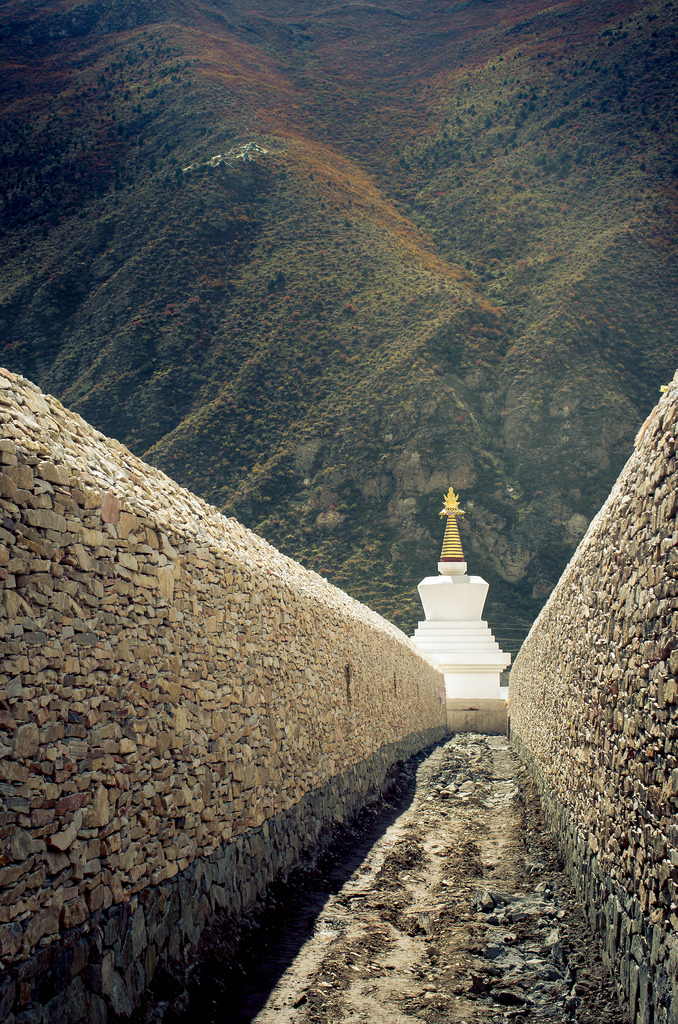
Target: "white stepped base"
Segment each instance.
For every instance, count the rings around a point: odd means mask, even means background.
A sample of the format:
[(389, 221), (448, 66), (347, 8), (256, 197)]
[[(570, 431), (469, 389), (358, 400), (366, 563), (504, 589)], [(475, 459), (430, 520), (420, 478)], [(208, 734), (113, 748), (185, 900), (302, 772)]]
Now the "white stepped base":
[(448, 574), (451, 563), (443, 563), (438, 567), (446, 574), (423, 579), (418, 587), (427, 621), (420, 622), (412, 638), (415, 643), (430, 659), (437, 663), (444, 674), (447, 697), (477, 700), (500, 700), (500, 674), (510, 663), (510, 655), (501, 651), (486, 622), (481, 619), (482, 612), (489, 585), (480, 577), (458, 572), (463, 563), (459, 563), (454, 574)]
[(445, 678), (447, 698), (500, 699), (500, 679), (502, 671), (510, 665), (510, 655), (502, 651), (485, 621), (440, 621), (420, 622), (412, 638), (419, 648), (440, 666)]
[(489, 667), (500, 666), (500, 672), (510, 664), (510, 656), (501, 651), (486, 622), (437, 622), (420, 622), (412, 638), (417, 645), (428, 653), (433, 654), (438, 662), (453, 665), (467, 663), (480, 666), (484, 663)]

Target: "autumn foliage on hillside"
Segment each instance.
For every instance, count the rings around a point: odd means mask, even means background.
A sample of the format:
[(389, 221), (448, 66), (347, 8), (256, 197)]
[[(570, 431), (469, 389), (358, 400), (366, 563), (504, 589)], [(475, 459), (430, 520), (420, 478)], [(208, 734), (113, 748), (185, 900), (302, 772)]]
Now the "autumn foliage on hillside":
[(676, 215), (676, 10), (673, 2), (438, 4), (422, 0), (362, 4), (149, 2), (10, 2), (0, 8), (0, 53), (7, 73), (0, 83), (0, 359), (296, 558), (410, 630), (420, 615), (415, 583), (435, 569), (442, 535), (437, 516), (441, 493), (452, 483), (468, 507), (462, 536), (470, 567), (490, 580), (489, 618), (505, 648), (515, 648), (626, 458), (635, 432), (677, 362)]

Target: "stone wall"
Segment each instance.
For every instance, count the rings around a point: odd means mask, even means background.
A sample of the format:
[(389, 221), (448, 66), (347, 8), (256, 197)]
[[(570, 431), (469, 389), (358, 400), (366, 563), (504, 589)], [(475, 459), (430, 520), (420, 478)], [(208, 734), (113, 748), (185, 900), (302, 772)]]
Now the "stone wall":
[(316, 843), (322, 830), (379, 792), (392, 763), (441, 738), (445, 731), (443, 678), (398, 629), (130, 454), (21, 378), (0, 369), (0, 961), (0, 1021), (52, 1024), (130, 1016), (162, 961), (179, 961), (198, 941), (206, 920), (219, 908), (237, 915)]
[(602, 939), (604, 956), (635, 1022), (678, 1023), (678, 667), (678, 564), (676, 438), (678, 411), (678, 374), (638, 435), (635, 451), (534, 626), (512, 669), (509, 704), (512, 740), (528, 761), (542, 790), (546, 808), (593, 924)]

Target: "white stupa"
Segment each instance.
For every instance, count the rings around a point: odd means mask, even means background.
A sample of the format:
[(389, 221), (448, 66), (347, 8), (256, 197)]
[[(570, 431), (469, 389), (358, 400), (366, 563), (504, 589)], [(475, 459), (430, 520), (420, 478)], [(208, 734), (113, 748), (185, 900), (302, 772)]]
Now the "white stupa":
[(447, 516), (447, 521), (438, 575), (423, 579), (418, 588), (427, 621), (419, 623), (412, 639), (431, 658), (438, 663), (444, 674), (447, 699), (500, 700), (500, 673), (509, 666), (511, 657), (500, 649), (487, 624), (481, 617), (489, 586), (481, 577), (468, 575), (457, 524), (456, 516), (465, 514), (454, 491), (450, 488), (440, 515)]

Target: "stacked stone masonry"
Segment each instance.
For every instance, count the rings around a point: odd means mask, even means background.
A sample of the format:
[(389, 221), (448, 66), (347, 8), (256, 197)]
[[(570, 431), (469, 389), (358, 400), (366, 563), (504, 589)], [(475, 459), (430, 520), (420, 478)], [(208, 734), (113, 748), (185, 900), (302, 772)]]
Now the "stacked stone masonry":
[(676, 437), (678, 430), (678, 374), (639, 433), (635, 451), (536, 622), (515, 663), (510, 682), (511, 739), (531, 765), (567, 861), (603, 946), (605, 958), (633, 1020), (642, 1024), (678, 1024), (678, 606), (678, 563)]
[(0, 369), (0, 961), (0, 1020), (22, 1024), (112, 1020), (132, 1016), (161, 963), (178, 962), (197, 946), (206, 921), (217, 911), (238, 915), (317, 842), (324, 829), (379, 793), (392, 763), (443, 737), (445, 729), (443, 677), (398, 629), (130, 454), (22, 378)]

